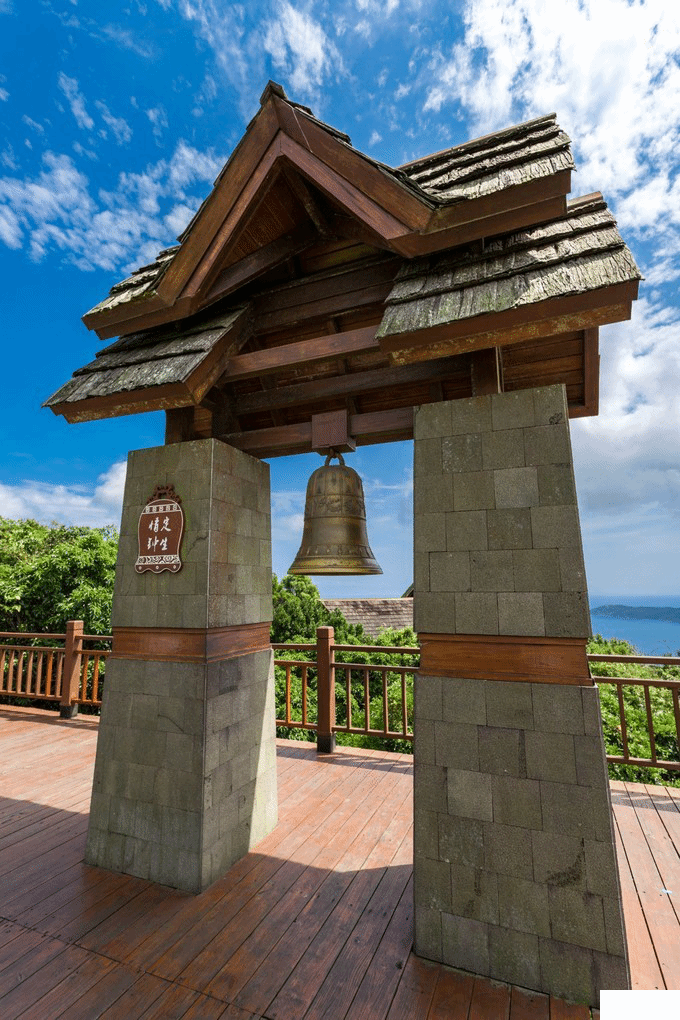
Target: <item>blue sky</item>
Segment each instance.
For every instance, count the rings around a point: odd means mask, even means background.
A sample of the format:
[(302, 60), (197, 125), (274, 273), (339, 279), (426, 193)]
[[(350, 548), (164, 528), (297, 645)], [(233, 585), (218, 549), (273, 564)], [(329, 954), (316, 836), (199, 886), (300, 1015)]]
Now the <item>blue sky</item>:
[[(115, 6), (89, 0), (0, 0), (0, 255), (4, 396), (0, 410), (0, 515), (96, 525), (118, 522), (127, 450), (162, 444), (164, 419), (159, 413), (70, 426), (39, 405), (102, 345), (79, 318), (132, 268), (150, 259), (183, 229), (255, 112), (268, 78), (282, 82), (288, 95), (351, 136), (354, 146), (393, 165), (553, 110), (572, 139), (577, 168), (572, 195), (602, 190), (646, 279), (631, 321), (601, 329), (601, 415), (571, 423), (590, 593), (680, 593), (680, 296), (680, 5), (663, 0), (565, 0), (550, 6), (539, 0), (307, 0), (255, 0), (239, 5), (217, 0), (132, 0)], [(385, 572), (381, 578), (318, 579), (324, 595), (399, 595), (412, 580), (411, 443), (360, 449), (351, 461), (365, 480), (371, 545)], [(306, 478), (320, 460), (311, 456), (272, 460), (275, 571), (284, 573), (299, 544)]]

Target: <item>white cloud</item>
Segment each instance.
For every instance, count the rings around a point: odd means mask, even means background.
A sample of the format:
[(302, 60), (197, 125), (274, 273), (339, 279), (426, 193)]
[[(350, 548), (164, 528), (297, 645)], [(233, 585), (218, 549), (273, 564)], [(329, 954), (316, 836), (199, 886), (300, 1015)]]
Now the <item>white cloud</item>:
[(168, 122), (167, 113), (162, 105), (145, 110), (146, 115), (152, 125), (153, 133), (158, 140), (162, 137), (163, 130), (168, 127)]
[(61, 71), (58, 77), (58, 86), (67, 99), (74, 117), (79, 127), (90, 131), (94, 126), (94, 121), (87, 112), (85, 106), (85, 101), (79, 89), (77, 80), (69, 77)]
[(264, 38), (264, 48), (271, 56), (275, 67), (285, 72), (293, 94), (307, 97), (316, 95), (326, 76), (342, 66), (342, 59), (335, 45), (331, 42), (318, 21), (314, 20), (311, 15), (298, 9), (285, 0), (281, 0), (278, 7), (278, 17), (270, 23)]
[[(121, 173), (113, 189), (93, 194), (89, 179), (78, 169), (68, 155), (47, 152), (43, 158), (43, 170), (33, 178), (0, 177), (0, 240), (13, 249), (27, 244), (31, 258), (38, 261), (51, 251), (62, 251), (68, 260), (82, 269), (102, 268), (111, 271), (134, 267), (140, 257), (149, 258), (176, 236), (181, 213), (187, 213), (182, 229), (200, 203), (206, 184), (212, 182), (223, 162), (211, 152), (200, 152), (181, 140), (170, 159), (151, 164), (142, 173)], [(195, 184), (200, 191), (200, 196), (190, 193)]]
[[(613, 198), (636, 191), (625, 208), (626, 222), (637, 227), (657, 221), (679, 198), (670, 168), (680, 140), (680, 5), (658, 0), (563, 0), (558, 12), (541, 0), (472, 0), (465, 9), (465, 36), (446, 56), (437, 53), (429, 66), (425, 110), (437, 112), (449, 104), (459, 105), (472, 119), (473, 133), (481, 133), (555, 110), (561, 125), (573, 136), (579, 170), (578, 187), (581, 193), (598, 189)], [(650, 173), (659, 179), (649, 183)]]
[(140, 40), (140, 38), (132, 32), (117, 25), (110, 24), (100, 29), (103, 35), (124, 48), (128, 49), (144, 59), (150, 59), (154, 54), (154, 50), (151, 45)]
[(100, 527), (111, 524), (119, 527), (126, 473), (126, 462), (117, 462), (97, 478), (97, 485), (92, 488), (77, 485), (53, 484), (28, 480), (12, 485), (0, 484), (0, 516), (13, 519), (32, 519), (48, 524), (55, 521), (61, 524)]
[(37, 133), (44, 136), (45, 129), (42, 125), (35, 121), (27, 115), (22, 115), (22, 122), (33, 129)]
[(95, 104), (107, 126), (112, 130), (118, 144), (121, 145), (130, 141), (132, 136), (132, 130), (124, 119), (114, 116), (103, 101), (97, 100)]
[(369, 146), (374, 146), (379, 143), (382, 139), (382, 135), (378, 131), (374, 129), (370, 137), (369, 142)]
[(5, 89), (0, 87), (0, 101), (7, 101), (9, 98), (9, 92)]

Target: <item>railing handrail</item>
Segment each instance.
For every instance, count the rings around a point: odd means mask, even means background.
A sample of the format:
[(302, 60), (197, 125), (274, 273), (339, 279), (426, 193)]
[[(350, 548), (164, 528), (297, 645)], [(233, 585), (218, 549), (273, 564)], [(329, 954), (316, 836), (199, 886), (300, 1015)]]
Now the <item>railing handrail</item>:
[(680, 657), (676, 656), (658, 656), (636, 655), (626, 655), (587, 653), (587, 658), (589, 662), (634, 663), (641, 664), (680, 665)]

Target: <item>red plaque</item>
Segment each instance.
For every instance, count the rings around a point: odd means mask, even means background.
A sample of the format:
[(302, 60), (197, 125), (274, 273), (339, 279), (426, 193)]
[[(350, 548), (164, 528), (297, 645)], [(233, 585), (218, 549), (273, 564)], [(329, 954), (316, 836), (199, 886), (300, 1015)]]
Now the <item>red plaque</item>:
[(177, 573), (181, 568), (180, 549), (184, 528), (184, 518), (180, 497), (175, 493), (173, 485), (156, 487), (152, 496), (141, 513), (138, 528), (139, 554), (135, 564), (135, 569), (138, 573), (149, 571), (158, 573), (165, 570)]

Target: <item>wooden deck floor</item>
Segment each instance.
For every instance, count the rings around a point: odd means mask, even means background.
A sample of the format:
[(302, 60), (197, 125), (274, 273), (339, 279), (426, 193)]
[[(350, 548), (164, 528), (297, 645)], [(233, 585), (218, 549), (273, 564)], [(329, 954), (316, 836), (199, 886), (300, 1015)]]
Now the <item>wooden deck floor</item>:
[[(66, 722), (39, 711), (0, 707), (0, 1016), (3, 1020), (67, 1018), (230, 1020), (587, 1020), (589, 1010), (421, 961), (412, 954), (411, 761), (406, 755), (346, 750), (320, 760), (311, 745), (279, 743), (280, 823), (274, 832), (215, 885), (196, 897), (82, 864), (97, 727), (92, 717)], [(680, 988), (680, 795), (680, 791), (616, 783), (613, 787), (624, 898), (634, 988)]]

